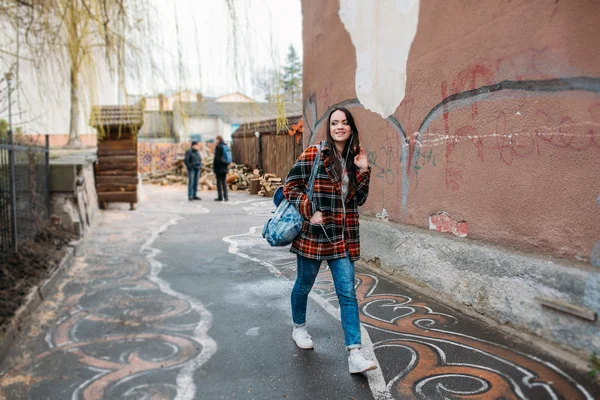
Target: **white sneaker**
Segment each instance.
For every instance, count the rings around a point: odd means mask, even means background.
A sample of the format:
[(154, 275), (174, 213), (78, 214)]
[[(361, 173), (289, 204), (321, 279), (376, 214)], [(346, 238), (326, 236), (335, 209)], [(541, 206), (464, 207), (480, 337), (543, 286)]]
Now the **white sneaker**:
[(349, 372), (353, 374), (356, 373), (361, 373), (378, 368), (375, 362), (366, 358), (360, 351), (351, 351), (351, 352), (348, 358), (349, 368)]
[(292, 337), (298, 347), (302, 349), (313, 349), (314, 345), (311, 337), (307, 331), (306, 326), (297, 327), (295, 325), (293, 329)]

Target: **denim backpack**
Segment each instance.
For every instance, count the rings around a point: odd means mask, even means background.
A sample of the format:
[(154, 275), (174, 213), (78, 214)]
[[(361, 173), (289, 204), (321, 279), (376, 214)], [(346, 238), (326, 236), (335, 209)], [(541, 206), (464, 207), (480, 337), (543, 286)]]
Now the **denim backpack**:
[[(262, 231), (262, 235), (271, 246), (286, 246), (292, 243), (301, 230), (304, 219), (296, 207), (285, 198), (283, 194), (283, 187), (279, 187), (274, 194), (274, 202), (277, 208), (272, 216), (265, 224)], [(312, 203), (315, 177), (320, 161), (320, 145), (316, 145), (318, 151), (312, 168), (308, 186), (307, 196)]]

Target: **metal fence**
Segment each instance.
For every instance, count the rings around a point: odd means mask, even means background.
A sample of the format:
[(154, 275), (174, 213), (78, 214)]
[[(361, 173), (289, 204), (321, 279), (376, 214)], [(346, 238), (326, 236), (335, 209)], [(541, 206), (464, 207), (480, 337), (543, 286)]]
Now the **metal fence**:
[(33, 239), (43, 226), (50, 214), (50, 180), (49, 157), (49, 138), (46, 134), (45, 146), (25, 141), (15, 141), (13, 136), (10, 132), (6, 137), (0, 137), (0, 253), (9, 253), (17, 250), (20, 241)]

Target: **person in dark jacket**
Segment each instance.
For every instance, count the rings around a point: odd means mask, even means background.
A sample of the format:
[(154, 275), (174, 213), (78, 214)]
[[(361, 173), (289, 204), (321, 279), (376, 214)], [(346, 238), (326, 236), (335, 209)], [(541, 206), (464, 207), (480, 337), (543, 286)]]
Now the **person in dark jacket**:
[(226, 146), (224, 140), (220, 135), (216, 137), (217, 144), (215, 150), (215, 154), (213, 166), (216, 177), (217, 185), (218, 196), (214, 201), (223, 201), (227, 202), (228, 198), (226, 178), (228, 170), (228, 164), (226, 160), (224, 147)]
[(200, 154), (198, 150), (198, 142), (192, 141), (190, 149), (186, 150), (184, 161), (185, 165), (187, 169), (188, 177), (188, 201), (197, 200), (201, 200), (201, 198), (197, 196), (198, 180), (202, 163), (202, 159)]
[[(360, 146), (358, 132), (352, 115), (346, 108), (338, 107), (329, 114), (326, 137), (319, 149), (312, 145), (304, 151), (288, 174), (284, 187), (284, 195), (298, 210), (305, 220), (301, 231), (292, 244), (291, 251), (297, 254), (297, 277), (291, 296), (293, 328), (292, 338), (300, 349), (313, 349), (314, 345), (306, 326), (307, 300), (323, 260), (328, 262), (340, 306), (341, 321), (348, 353), (349, 373), (360, 373), (377, 368), (377, 364), (361, 353), (361, 336), (358, 305), (355, 290), (354, 262), (360, 258), (358, 207), (364, 204), (368, 196), (371, 170), (364, 149)], [(306, 195), (310, 174), (319, 150), (321, 155), (314, 183), (312, 201)]]

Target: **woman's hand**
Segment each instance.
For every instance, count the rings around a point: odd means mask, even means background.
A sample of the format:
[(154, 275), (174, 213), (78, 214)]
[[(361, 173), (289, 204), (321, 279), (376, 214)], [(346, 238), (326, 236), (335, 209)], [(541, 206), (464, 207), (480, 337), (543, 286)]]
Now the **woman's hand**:
[(310, 221), (311, 224), (322, 224), (323, 222), (323, 217), (321, 212), (320, 211), (316, 211), (311, 218)]
[(368, 161), (364, 148), (361, 146), (359, 154), (356, 155), (354, 159), (354, 163), (356, 167), (361, 171), (359, 172), (366, 172), (368, 169)]

